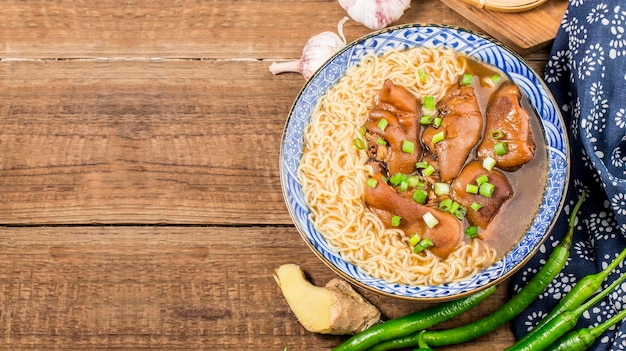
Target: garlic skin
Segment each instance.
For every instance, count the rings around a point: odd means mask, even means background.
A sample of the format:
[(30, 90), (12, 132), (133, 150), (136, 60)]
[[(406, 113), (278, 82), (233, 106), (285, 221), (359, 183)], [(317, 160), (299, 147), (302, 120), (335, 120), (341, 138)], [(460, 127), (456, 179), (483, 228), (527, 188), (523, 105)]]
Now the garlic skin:
[(308, 81), (313, 74), (331, 57), (341, 49), (346, 46), (346, 40), (343, 33), (343, 24), (350, 18), (344, 17), (338, 24), (338, 34), (333, 32), (328, 31), (320, 33), (311, 37), (305, 44), (302, 51), (302, 55), (300, 59), (291, 61), (277, 63), (273, 62), (269, 68), (270, 72), (275, 75), (286, 72), (296, 72), (301, 73), (304, 79)]
[(369, 29), (376, 30), (384, 28), (397, 21), (410, 6), (410, 0), (338, 0), (340, 5), (354, 21), (358, 22), (364, 25)]

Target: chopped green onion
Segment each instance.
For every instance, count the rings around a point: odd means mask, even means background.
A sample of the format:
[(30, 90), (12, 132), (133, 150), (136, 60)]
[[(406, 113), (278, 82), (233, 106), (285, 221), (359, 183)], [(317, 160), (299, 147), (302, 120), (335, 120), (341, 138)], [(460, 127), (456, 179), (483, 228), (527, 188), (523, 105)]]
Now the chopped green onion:
[(427, 76), (426, 72), (424, 68), (423, 68), (418, 71), (419, 78), (421, 82), (426, 82), (427, 78)]
[(467, 213), (467, 209), (465, 207), (461, 206), (459, 206), (459, 207), (456, 211), (452, 212), (454, 213), (450, 212), (458, 218), (456, 219), (462, 220), (464, 219)]
[(507, 154), (508, 150), (507, 151), (507, 146), (506, 142), (499, 142), (494, 145), (494, 150), (496, 154), (496, 155), (501, 156)]
[(360, 138), (355, 138), (353, 141), (354, 145), (357, 149), (361, 150), (365, 149), (365, 145), (364, 141)]
[(440, 117), (436, 117), (434, 118), (432, 123), (433, 127), (437, 128), (441, 125), (442, 121), (442, 118)]
[(379, 145), (383, 145), (381, 146), (387, 145), (387, 143), (383, 138), (379, 137), (378, 137), (376, 141), (376, 143)]
[(499, 140), (503, 138), (504, 138), (504, 132), (500, 130), (492, 130), (490, 133), (490, 138), (494, 140)]
[(481, 210), (482, 206), (476, 202), (473, 202), (470, 206), (470, 208), (474, 210), (475, 211)]
[(435, 100), (434, 96), (425, 96), (423, 99), (423, 107), (428, 110), (434, 110), (435, 108)]
[(480, 186), (472, 184), (467, 184), (466, 187), (466, 192), (472, 194), (477, 194)]
[(490, 171), (491, 170), (495, 167), (496, 163), (496, 160), (490, 157), (486, 157), (483, 161), (482, 164), (483, 168)]
[(409, 140), (403, 140), (402, 147), (402, 151), (409, 154), (413, 154), (415, 151), (415, 143)]
[(448, 212), (452, 204), (452, 199), (448, 198), (440, 202), (439, 206), (439, 210), (446, 212)]
[(383, 132), (385, 129), (388, 125), (388, 121), (384, 118), (382, 118), (378, 123), (377, 125)]
[(489, 179), (488, 178), (487, 174), (484, 174), (476, 178), (476, 182), (479, 186), (483, 184), (488, 182)]
[(448, 211), (449, 212), (453, 214), (455, 214), (459, 209), (461, 207), (459, 203), (455, 201), (453, 201)]
[(490, 77), (491, 81), (492, 81), (497, 84), (498, 83), (502, 80), (501, 79), (500, 75), (496, 74), (495, 74)]
[(434, 191), (437, 196), (446, 195), (450, 193), (450, 188), (449, 184), (441, 182), (436, 182), (434, 185)]
[(409, 185), (408, 180), (404, 180), (406, 181), (402, 181), (399, 186), (399, 190), (402, 192), (404, 192), (408, 189)]
[(429, 164), (423, 171), (423, 175), (427, 177), (431, 175), (435, 172), (435, 170), (433, 166)]
[(416, 202), (420, 204), (424, 204), (428, 194), (425, 190), (421, 189), (416, 189), (412, 197), (412, 199)]
[(394, 215), (391, 220), (391, 226), (392, 226), (396, 227), (400, 225), (401, 220), (401, 216)]
[(418, 234), (414, 234), (414, 235), (410, 237), (409, 241), (409, 245), (412, 247), (416, 246), (419, 242), (421, 238), (420, 237)]
[(359, 133), (362, 137), (363, 136), (366, 134), (366, 128), (365, 126), (361, 126), (359, 129)]
[(393, 175), (389, 178), (389, 180), (390, 184), (396, 186), (407, 180), (408, 176), (405, 174), (401, 173), (397, 173)]
[(427, 212), (422, 216), (426, 224), (429, 228), (432, 228), (436, 226), (439, 222), (431, 212)]
[(368, 178), (367, 184), (369, 187), (374, 188), (377, 186), (378, 181), (374, 178), (370, 178), (369, 180)]
[(493, 184), (489, 183), (483, 183), (482, 185), (481, 183), (479, 190), (479, 194), (486, 197), (492, 197), (492, 195), (495, 189), (495, 187)]
[(461, 82), (462, 85), (469, 85), (471, 84), (473, 79), (473, 75), (468, 73), (467, 73), (463, 75)]
[(432, 139), (432, 143), (435, 144), (445, 139), (445, 133), (443, 130), (433, 135)]
[(476, 238), (478, 235), (478, 227), (476, 226), (470, 226), (465, 230), (465, 234), (470, 238)]
[(434, 244), (431, 239), (427, 238), (423, 238), (425, 239), (420, 240), (418, 244), (413, 248), (414, 253), (418, 253), (424, 250), (433, 246), (434, 246)]
[(384, 183), (387, 183), (388, 182), (388, 178), (383, 175), (381, 175), (381, 177)]
[(417, 170), (418, 169), (422, 169), (427, 168), (429, 164), (428, 163), (424, 161), (419, 161), (421, 162), (417, 162), (415, 166)]
[(430, 125), (432, 123), (433, 119), (433, 117), (429, 115), (424, 115), (420, 117), (420, 122), (418, 122), (422, 125)]
[(407, 182), (410, 187), (414, 187), (423, 186), (423, 184), (420, 180), (419, 176), (415, 175), (408, 176), (407, 181)]

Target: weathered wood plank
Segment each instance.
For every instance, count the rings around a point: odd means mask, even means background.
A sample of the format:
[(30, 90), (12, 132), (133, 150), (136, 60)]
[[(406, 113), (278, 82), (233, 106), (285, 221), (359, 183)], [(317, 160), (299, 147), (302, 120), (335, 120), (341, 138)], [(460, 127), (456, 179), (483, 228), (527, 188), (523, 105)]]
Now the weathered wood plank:
[[(307, 247), (293, 228), (250, 227), (246, 228), (206, 227), (175, 228), (167, 227), (113, 227), (0, 228), (0, 349), (20, 349), (34, 346), (38, 349), (108, 349), (112, 348), (145, 349), (281, 350), (288, 345), (289, 350), (310, 349), (327, 349), (341, 342), (346, 337), (315, 335), (304, 330), (289, 309), (272, 277), (273, 270), (283, 263), (296, 263), (302, 266), (312, 283), (322, 285), (335, 276)], [(423, 308), (428, 305), (388, 298), (358, 289), (383, 312), (384, 318), (392, 318)], [(510, 339), (510, 332), (505, 326), (491, 336), (463, 346), (463, 350), (482, 350), (493, 345), (502, 350)], [(480, 305), (476, 313), (489, 313), (506, 299), (506, 291), (502, 288), (486, 303)], [(463, 316), (454, 323), (466, 322), (472, 316)]]
[[(295, 58), (300, 56), (302, 47), (309, 37), (323, 31), (336, 31), (337, 22), (347, 14), (334, 0), (307, 1), (282, 0), (204, 1), (187, 0), (169, 1), (162, 0), (140, 1), (84, 1), (58, 0), (45, 2), (9, 0), (4, 2), (0, 12), (0, 58), (85, 58), (102, 57), (203, 58)], [(414, 2), (398, 23), (445, 23), (477, 28), (454, 11), (434, 0)], [(350, 20), (344, 28), (348, 41), (370, 32), (367, 28)]]

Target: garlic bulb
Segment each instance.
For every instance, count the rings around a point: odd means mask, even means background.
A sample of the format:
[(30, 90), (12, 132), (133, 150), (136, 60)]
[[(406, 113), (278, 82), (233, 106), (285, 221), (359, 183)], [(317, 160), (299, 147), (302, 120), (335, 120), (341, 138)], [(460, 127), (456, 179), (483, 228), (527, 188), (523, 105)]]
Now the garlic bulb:
[(384, 28), (398, 20), (410, 6), (410, 0), (338, 0), (340, 5), (354, 21), (358, 22), (373, 30), (376, 30)]
[(309, 80), (312, 75), (331, 57), (346, 45), (346, 41), (343, 32), (343, 24), (349, 19), (345, 16), (338, 24), (338, 34), (328, 31), (317, 34), (310, 38), (305, 44), (302, 51), (302, 55), (300, 59), (296, 60), (278, 63), (274, 62), (269, 67), (270, 72), (275, 75), (286, 72), (297, 72), (302, 74), (305, 80)]

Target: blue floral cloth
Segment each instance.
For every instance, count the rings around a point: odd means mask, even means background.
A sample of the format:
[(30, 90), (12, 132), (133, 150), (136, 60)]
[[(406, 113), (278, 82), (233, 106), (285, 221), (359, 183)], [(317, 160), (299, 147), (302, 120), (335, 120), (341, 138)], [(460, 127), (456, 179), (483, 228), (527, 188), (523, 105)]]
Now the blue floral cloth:
[[(626, 0), (571, 0), (555, 39), (545, 71), (545, 80), (562, 112), (568, 131), (571, 149), (571, 181), (564, 210), (549, 237), (536, 256), (512, 278), (511, 290), (517, 293), (544, 263), (554, 247), (567, 231), (567, 220), (583, 189), (589, 194), (578, 215), (573, 246), (567, 265), (536, 302), (512, 322), (515, 337), (521, 337), (544, 317), (583, 275), (599, 271), (615, 258), (626, 246)], [(594, 306), (579, 319), (577, 328), (598, 325), (626, 307), (626, 284), (622, 284), (616, 291)], [(590, 350), (626, 350), (626, 322), (618, 324), (598, 338)], [(626, 269), (626, 265), (621, 265), (603, 286), (607, 286)]]

